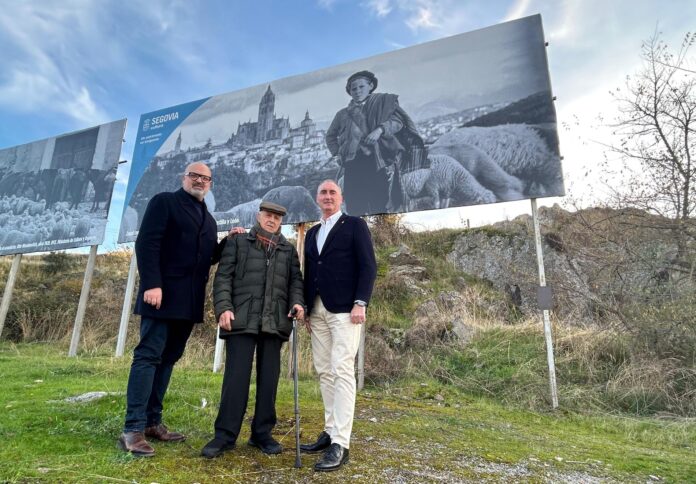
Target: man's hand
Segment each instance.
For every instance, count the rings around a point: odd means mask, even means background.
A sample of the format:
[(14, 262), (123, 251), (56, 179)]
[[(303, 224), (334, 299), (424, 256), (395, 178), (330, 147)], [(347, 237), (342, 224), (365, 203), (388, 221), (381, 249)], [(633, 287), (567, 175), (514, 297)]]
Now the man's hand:
[(232, 322), (235, 318), (233, 312), (229, 310), (222, 312), (219, 318), (219, 327), (227, 331), (231, 331), (232, 327)]
[(354, 304), (350, 314), (351, 322), (354, 324), (363, 324), (366, 320), (366, 307)]
[(291, 318), (295, 317), (296, 319), (300, 321), (304, 319), (304, 309), (301, 305), (297, 304), (295, 304), (292, 309), (296, 311), (295, 315), (293, 317), (292, 310), (288, 315), (288, 317)]
[(150, 305), (155, 306), (156, 309), (160, 309), (162, 302), (162, 289), (158, 287), (159, 288), (154, 288), (144, 291), (143, 299), (145, 303)]
[(366, 144), (375, 144), (383, 134), (385, 130), (381, 127), (377, 127), (376, 129), (371, 132), (366, 136), (364, 140)]
[(230, 237), (237, 234), (242, 234), (246, 233), (246, 229), (243, 227), (237, 226), (239, 227), (234, 227), (230, 228), (230, 229), (227, 236)]

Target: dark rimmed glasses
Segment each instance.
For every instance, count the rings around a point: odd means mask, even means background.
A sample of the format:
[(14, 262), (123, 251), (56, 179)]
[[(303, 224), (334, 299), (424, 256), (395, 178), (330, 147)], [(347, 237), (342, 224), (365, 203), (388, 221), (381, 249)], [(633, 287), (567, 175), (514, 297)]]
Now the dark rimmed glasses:
[(188, 177), (193, 181), (197, 181), (200, 180), (205, 183), (211, 183), (212, 181), (212, 177), (194, 172), (186, 172), (184, 175)]

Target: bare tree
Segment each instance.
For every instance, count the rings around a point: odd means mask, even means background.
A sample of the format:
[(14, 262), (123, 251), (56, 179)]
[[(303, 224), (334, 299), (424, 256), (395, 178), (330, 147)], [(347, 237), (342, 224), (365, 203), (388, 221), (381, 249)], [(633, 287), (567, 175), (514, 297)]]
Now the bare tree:
[(692, 272), (687, 252), (696, 234), (694, 219), (696, 208), (696, 167), (694, 163), (694, 140), (696, 124), (696, 72), (688, 68), (696, 62), (688, 54), (696, 39), (696, 33), (687, 33), (677, 52), (673, 54), (658, 32), (651, 37), (641, 47), (642, 68), (633, 76), (627, 76), (625, 88), (618, 88), (611, 93), (619, 105), (619, 115), (611, 126), (619, 142), (608, 146), (610, 152), (621, 158), (620, 168), (607, 184), (619, 183), (612, 186), (612, 204), (617, 207), (634, 207), (662, 217), (658, 219), (651, 217), (650, 227), (654, 228), (657, 219), (662, 228), (671, 231), (677, 243), (677, 249), (668, 264), (671, 270)]

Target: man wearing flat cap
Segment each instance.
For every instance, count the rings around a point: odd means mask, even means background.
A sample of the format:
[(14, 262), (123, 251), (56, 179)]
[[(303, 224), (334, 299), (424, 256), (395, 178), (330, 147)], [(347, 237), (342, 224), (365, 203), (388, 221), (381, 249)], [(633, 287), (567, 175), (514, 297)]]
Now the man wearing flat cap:
[(220, 329), (220, 338), (226, 339), (226, 359), (219, 410), (215, 425), (215, 436), (200, 452), (205, 458), (214, 458), (234, 448), (241, 428), (247, 406), (254, 353), (256, 352), (256, 402), (248, 444), (258, 448), (265, 454), (279, 454), (283, 448), (271, 435), (276, 422), (275, 402), (280, 370), (280, 353), (283, 342), (287, 341), (292, 331), (291, 311), (296, 311), (295, 317), (302, 320), (304, 316), (303, 283), (297, 251), (280, 232), (283, 217), (286, 213), (285, 207), (263, 200), (257, 215), (257, 222), (248, 234), (239, 234), (229, 239), (223, 251), (214, 281), (213, 294), (215, 313)]
[(326, 133), (325, 139), (327, 147), (333, 156), (337, 156), (343, 172), (343, 191), (346, 195), (346, 209), (350, 215), (361, 216), (370, 214), (398, 212), (403, 204), (403, 197), (400, 180), (400, 170), (405, 166), (413, 169), (422, 167), (412, 165), (422, 163), (426, 157), (424, 144), (413, 121), (399, 105), (397, 94), (374, 93), (379, 81), (372, 72), (364, 70), (354, 73), (348, 78), (345, 89), (352, 99), (347, 107), (338, 111)]

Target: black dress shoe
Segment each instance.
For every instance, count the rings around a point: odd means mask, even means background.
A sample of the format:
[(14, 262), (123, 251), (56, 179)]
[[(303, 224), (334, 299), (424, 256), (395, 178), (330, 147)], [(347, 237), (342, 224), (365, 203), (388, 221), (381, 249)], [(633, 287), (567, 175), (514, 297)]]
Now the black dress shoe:
[(349, 449), (344, 448), (338, 444), (333, 443), (329, 447), (320, 460), (320, 461), (315, 464), (314, 469), (316, 471), (333, 471), (337, 470), (349, 460)]
[(225, 452), (234, 449), (235, 443), (224, 440), (216, 437), (210, 441), (205, 445), (201, 451), (201, 456), (210, 459), (220, 456)]
[(248, 442), (248, 445), (259, 448), (263, 453), (269, 455), (279, 454), (284, 450), (281, 444), (271, 437), (267, 437), (262, 439), (251, 437)]
[(323, 451), (328, 448), (331, 444), (331, 439), (328, 433), (323, 430), (319, 435), (317, 441), (311, 444), (301, 444), (300, 448), (303, 453), (307, 453), (312, 454), (317, 453)]

